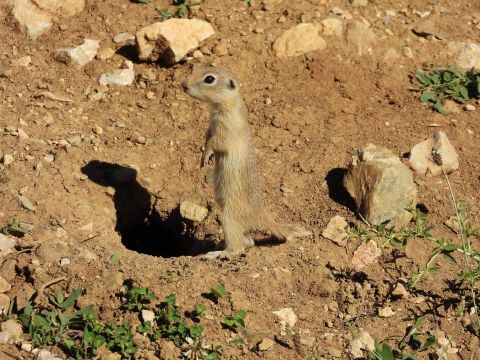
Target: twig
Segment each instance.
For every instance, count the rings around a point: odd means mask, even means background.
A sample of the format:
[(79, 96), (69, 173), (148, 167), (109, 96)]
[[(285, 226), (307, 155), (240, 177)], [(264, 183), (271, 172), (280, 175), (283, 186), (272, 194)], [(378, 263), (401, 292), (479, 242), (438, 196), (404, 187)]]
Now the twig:
[(83, 243), (93, 239), (101, 235), (99, 234), (101, 233), (98, 233), (85, 239), (79, 242)]

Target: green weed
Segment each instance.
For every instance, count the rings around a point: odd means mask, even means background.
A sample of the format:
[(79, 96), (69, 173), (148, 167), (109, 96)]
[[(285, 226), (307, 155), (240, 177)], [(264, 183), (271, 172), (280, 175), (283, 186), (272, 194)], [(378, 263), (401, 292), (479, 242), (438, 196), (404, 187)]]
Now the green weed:
[(472, 69), (466, 72), (455, 68), (452, 66), (449, 65), (445, 66), (434, 66), (424, 71), (416, 70), (416, 78), (420, 84), (416, 90), (421, 93), (419, 100), (422, 102), (427, 102), (431, 104), (431, 108), (443, 114), (448, 112), (444, 107), (445, 100), (451, 100), (463, 104), (471, 99), (478, 98), (480, 94), (480, 73)]
[(145, 305), (150, 303), (151, 301), (156, 299), (156, 295), (147, 288), (143, 287), (138, 287), (126, 286), (126, 290), (125, 299), (120, 308), (132, 311), (134, 310), (137, 311), (141, 311)]
[(245, 324), (246, 312), (245, 310), (238, 310), (233, 316), (225, 317), (223, 321), (223, 323), (226, 327), (234, 329), (241, 328), (245, 328)]
[(158, 9), (160, 17), (166, 20), (172, 18), (183, 18), (191, 12), (191, 7), (195, 6), (200, 4), (200, 1), (188, 0), (172, 0), (172, 5), (176, 6), (176, 10), (172, 13), (167, 9)]
[(30, 230), (17, 219), (13, 219), (12, 222), (1, 228), (0, 229), (0, 233), (4, 234), (5, 235), (12, 235), (18, 237), (22, 237), (28, 233), (29, 231)]

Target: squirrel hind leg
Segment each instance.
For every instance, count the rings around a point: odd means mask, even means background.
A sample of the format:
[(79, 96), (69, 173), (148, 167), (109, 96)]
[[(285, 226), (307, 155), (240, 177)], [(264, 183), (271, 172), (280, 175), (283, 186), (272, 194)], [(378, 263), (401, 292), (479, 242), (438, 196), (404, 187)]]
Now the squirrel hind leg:
[(247, 249), (253, 247), (254, 247), (255, 244), (254, 241), (250, 235), (251, 234), (245, 233), (243, 237), (243, 244), (246, 250)]
[(230, 217), (224, 217), (222, 227), (223, 227), (225, 243), (225, 251), (233, 253), (240, 253), (245, 250), (244, 241), (244, 237), (245, 231), (241, 223), (234, 219)]

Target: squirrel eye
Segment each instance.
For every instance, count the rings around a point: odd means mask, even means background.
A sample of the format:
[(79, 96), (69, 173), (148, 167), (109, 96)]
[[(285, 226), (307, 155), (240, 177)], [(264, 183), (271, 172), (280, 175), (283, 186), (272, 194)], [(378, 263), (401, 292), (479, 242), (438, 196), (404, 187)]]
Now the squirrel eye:
[(204, 82), (208, 84), (211, 84), (216, 80), (214, 76), (210, 75), (209, 75), (204, 78)]

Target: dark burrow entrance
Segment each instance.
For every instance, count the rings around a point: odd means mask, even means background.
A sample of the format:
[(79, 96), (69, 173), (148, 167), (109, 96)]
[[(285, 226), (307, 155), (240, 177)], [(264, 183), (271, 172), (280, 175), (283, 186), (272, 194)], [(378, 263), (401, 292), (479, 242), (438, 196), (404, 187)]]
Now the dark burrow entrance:
[(196, 241), (192, 227), (182, 221), (178, 208), (168, 213), (158, 213), (160, 197), (153, 195), (136, 180), (137, 173), (135, 169), (115, 164), (93, 160), (81, 169), (82, 173), (86, 174), (90, 180), (102, 186), (110, 186), (115, 189), (113, 200), (117, 217), (115, 230), (121, 235), (122, 244), (127, 248), (137, 252), (155, 256), (168, 257), (173, 257), (185, 255), (194, 255), (212, 250), (215, 245), (210, 241)]

